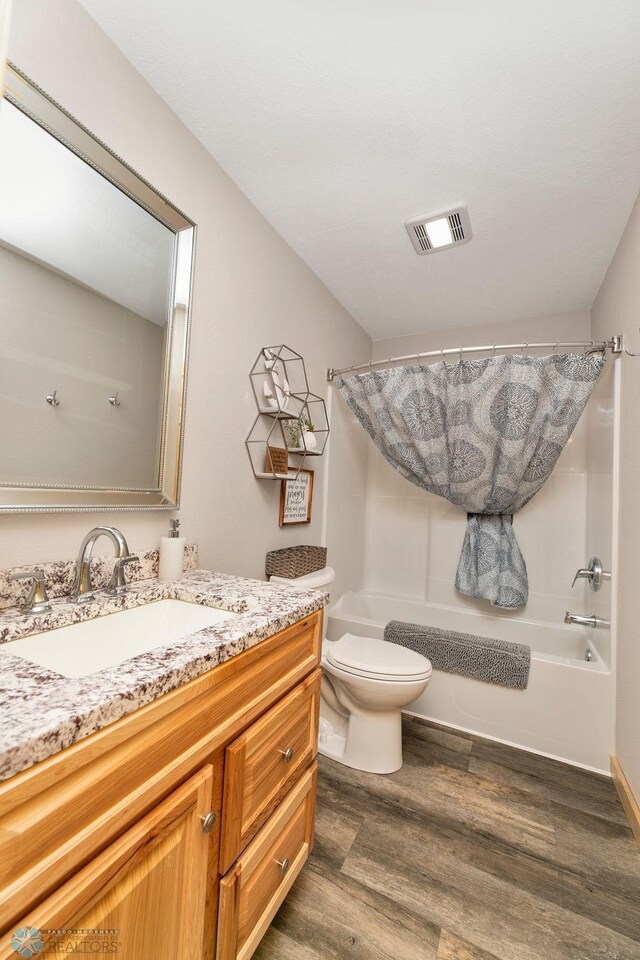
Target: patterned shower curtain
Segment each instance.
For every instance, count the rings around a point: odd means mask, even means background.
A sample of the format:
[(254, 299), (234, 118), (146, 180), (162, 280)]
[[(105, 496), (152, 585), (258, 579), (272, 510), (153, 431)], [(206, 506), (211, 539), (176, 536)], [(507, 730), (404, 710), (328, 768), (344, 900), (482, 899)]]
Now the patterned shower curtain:
[(561, 354), (540, 358), (513, 355), (430, 365), (404, 366), (336, 379), (340, 393), (386, 460), (409, 481), (459, 506), (469, 517), (455, 582), (456, 590), (471, 597), (487, 599), (499, 607), (518, 608), (525, 606), (528, 596), (527, 570), (512, 527), (513, 516), (539, 491), (551, 472), (580, 417), (605, 364), (604, 355)]

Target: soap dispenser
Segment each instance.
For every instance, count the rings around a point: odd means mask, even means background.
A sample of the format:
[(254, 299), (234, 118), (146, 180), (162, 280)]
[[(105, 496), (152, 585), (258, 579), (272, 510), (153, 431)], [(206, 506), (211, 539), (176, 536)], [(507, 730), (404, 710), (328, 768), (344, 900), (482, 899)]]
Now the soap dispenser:
[(171, 518), (168, 536), (161, 537), (159, 557), (159, 568), (158, 579), (164, 582), (181, 580), (183, 576), (184, 560), (185, 539), (179, 535), (180, 520)]

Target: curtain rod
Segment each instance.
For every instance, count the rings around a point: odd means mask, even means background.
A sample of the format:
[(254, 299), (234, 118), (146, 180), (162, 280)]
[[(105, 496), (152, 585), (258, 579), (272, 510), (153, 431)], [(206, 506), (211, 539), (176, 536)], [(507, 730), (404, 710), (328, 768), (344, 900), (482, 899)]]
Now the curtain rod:
[(476, 346), (448, 348), (371, 361), (340, 369), (328, 368), (327, 373), (327, 381), (332, 382), (336, 376), (381, 366), (393, 363), (401, 364), (433, 357), (440, 357), (444, 360), (446, 356), (457, 355), (461, 357), (466, 353), (505, 351), (543, 349), (551, 349), (556, 350), (560, 348), (582, 348), (589, 352), (601, 351), (605, 353), (608, 348), (614, 356), (623, 352), (623, 335), (615, 335), (610, 340), (602, 341), (563, 342), (559, 341), (544, 343), (493, 344)]

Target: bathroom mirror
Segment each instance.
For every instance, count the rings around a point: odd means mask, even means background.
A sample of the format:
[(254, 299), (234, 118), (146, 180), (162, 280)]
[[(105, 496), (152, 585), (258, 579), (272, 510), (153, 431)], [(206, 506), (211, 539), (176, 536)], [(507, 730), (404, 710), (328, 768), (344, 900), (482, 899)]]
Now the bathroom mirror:
[(178, 505), (189, 334), (190, 297), (196, 226), (15, 67), (9, 66), (0, 111), (0, 485), (0, 512), (173, 508)]

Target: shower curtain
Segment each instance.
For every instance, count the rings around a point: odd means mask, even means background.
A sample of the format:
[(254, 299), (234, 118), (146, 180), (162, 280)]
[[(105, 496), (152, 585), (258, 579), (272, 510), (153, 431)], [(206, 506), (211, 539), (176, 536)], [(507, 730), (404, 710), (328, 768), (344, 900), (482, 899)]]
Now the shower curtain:
[(538, 358), (515, 355), (428, 365), (404, 366), (336, 379), (336, 384), (344, 399), (386, 460), (410, 482), (444, 498), (468, 513), (467, 526), (455, 582), (458, 592), (507, 608), (523, 608), (528, 598), (527, 570), (512, 527), (513, 514), (522, 508), (544, 484), (577, 423), (605, 364), (604, 355), (564, 354)]

